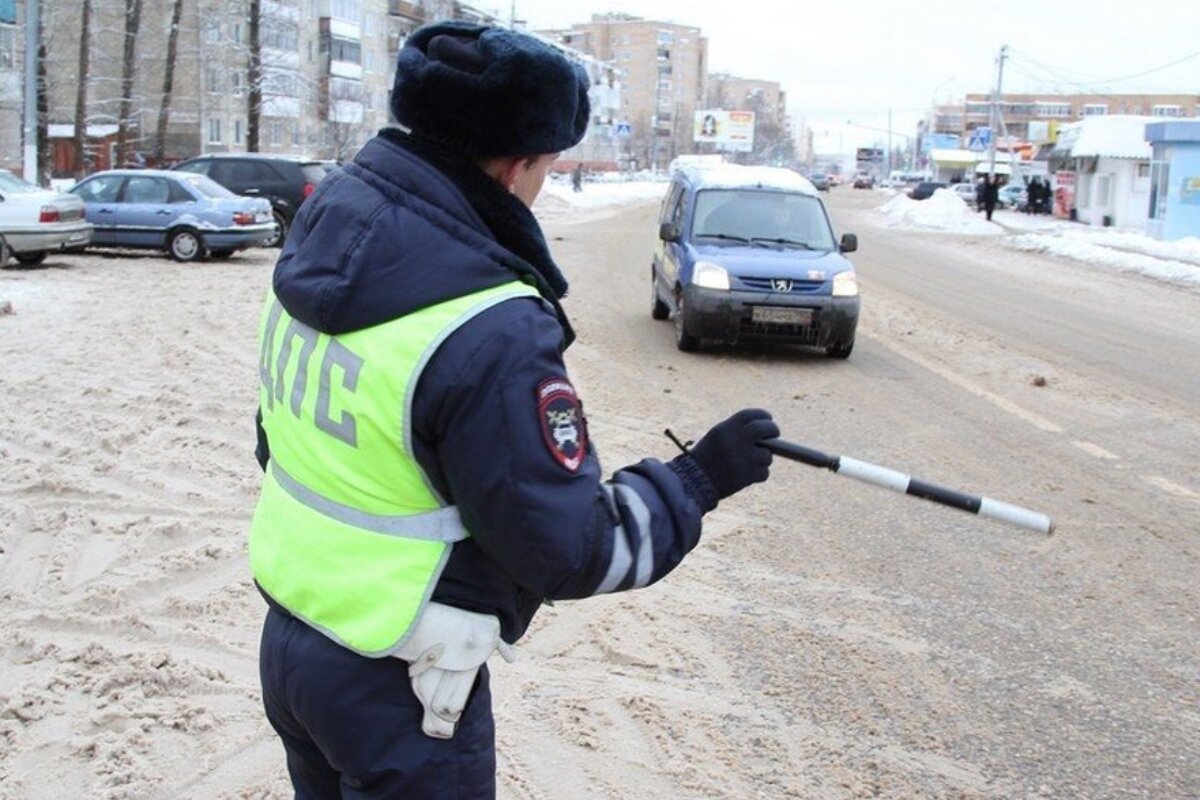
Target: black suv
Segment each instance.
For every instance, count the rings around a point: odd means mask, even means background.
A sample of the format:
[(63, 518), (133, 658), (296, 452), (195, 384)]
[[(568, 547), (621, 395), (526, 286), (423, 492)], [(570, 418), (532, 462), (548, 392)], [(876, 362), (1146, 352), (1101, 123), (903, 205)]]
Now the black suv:
[(271, 203), (277, 228), (277, 234), (263, 244), (267, 246), (281, 246), (294, 217), (302, 202), (315, 190), (316, 186), (328, 173), (320, 160), (252, 153), (248, 154), (219, 154), (203, 155), (177, 164), (173, 169), (203, 174), (237, 194), (265, 198)]

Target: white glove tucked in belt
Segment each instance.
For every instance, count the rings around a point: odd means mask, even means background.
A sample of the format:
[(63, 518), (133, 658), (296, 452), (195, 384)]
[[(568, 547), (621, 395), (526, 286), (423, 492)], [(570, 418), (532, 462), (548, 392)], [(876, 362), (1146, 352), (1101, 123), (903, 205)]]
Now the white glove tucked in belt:
[(515, 661), (515, 650), (500, 639), (500, 626), (497, 617), (467, 611), (430, 601), (423, 610), (413, 630), (394, 656), (409, 662), (409, 674), (415, 693), (425, 709), (422, 725), (423, 732), (430, 737), (447, 739), (452, 737), (480, 667), (497, 649), (509, 663)]

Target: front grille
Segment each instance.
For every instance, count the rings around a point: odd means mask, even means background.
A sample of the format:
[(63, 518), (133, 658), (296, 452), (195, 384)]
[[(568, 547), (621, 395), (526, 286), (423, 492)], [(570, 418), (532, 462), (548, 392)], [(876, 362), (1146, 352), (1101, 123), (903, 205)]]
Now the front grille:
[(746, 288), (757, 291), (770, 292), (778, 294), (790, 294), (809, 295), (818, 293), (824, 285), (825, 281), (797, 280), (792, 280), (792, 287), (789, 292), (777, 292), (772, 285), (773, 278), (742, 277), (738, 279)]

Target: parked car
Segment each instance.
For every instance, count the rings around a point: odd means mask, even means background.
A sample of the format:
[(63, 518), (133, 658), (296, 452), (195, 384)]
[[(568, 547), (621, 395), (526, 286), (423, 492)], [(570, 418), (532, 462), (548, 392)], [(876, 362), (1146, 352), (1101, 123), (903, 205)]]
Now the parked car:
[(814, 172), (809, 175), (808, 179), (814, 188), (820, 191), (828, 191), (831, 184), (831, 178), (827, 173), (819, 172)]
[(250, 154), (217, 154), (203, 155), (175, 165), (172, 169), (206, 175), (236, 194), (266, 198), (272, 207), (278, 233), (268, 241), (267, 246), (281, 246), (301, 204), (329, 173), (322, 161), (254, 153)]
[(49, 252), (83, 247), (91, 240), (94, 227), (85, 220), (83, 203), (76, 197), (41, 188), (18, 177), (8, 170), (0, 169), (0, 266), (5, 265), (10, 255), (23, 265), (34, 265), (42, 262)]
[(1020, 208), (1025, 204), (1026, 192), (1025, 187), (1014, 183), (1003, 185), (998, 191), (998, 201), (1000, 205), (1006, 208)]
[(192, 173), (160, 170), (110, 170), (94, 174), (72, 188), (71, 193), (82, 200), (88, 221), (95, 226), (90, 246), (164, 250), (175, 260), (186, 263), (206, 256), (225, 257), (238, 250), (264, 245), (275, 233), (271, 205), (266, 199), (237, 196), (205, 176)]
[(947, 188), (948, 184), (944, 182), (922, 181), (915, 185), (908, 191), (908, 195), (911, 199), (918, 200), (928, 199), (938, 189)]
[(974, 206), (977, 198), (977, 189), (973, 184), (965, 183), (956, 183), (949, 187), (951, 191), (969, 205)]
[(782, 168), (720, 165), (716, 167), (688, 166), (675, 171), (660, 215), (659, 238), (651, 263), (651, 316), (658, 320), (674, 316), (675, 342), (680, 351), (697, 350), (706, 340), (734, 344), (747, 340), (763, 339), (821, 347), (830, 358), (848, 358), (853, 348), (859, 311), (859, 290), (853, 265), (843, 255), (857, 249), (857, 238), (848, 232), (837, 241), (824, 204), (813, 184), (796, 173)]
[(875, 182), (874, 176), (868, 173), (858, 173), (854, 178), (852, 186), (856, 189), (870, 189), (874, 188)]

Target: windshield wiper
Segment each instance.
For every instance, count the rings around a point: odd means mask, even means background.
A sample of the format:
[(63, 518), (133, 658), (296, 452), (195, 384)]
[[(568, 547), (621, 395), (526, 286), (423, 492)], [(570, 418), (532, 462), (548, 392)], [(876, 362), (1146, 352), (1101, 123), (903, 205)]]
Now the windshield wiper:
[(810, 250), (818, 249), (806, 242), (782, 238), (755, 237), (751, 241), (755, 243), (762, 242), (791, 245)]
[(724, 240), (736, 241), (744, 243), (750, 243), (750, 239), (744, 237), (723, 233), (705, 233), (703, 234), (696, 234), (696, 238), (712, 238)]

